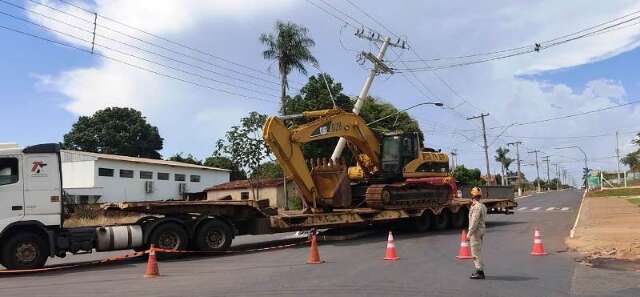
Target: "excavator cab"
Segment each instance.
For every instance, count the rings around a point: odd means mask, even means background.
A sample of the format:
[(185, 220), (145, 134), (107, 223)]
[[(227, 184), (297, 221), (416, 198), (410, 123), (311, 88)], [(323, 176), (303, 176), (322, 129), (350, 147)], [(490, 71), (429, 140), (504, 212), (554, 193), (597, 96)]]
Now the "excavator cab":
[(381, 144), (381, 154), (382, 174), (385, 179), (401, 179), (404, 168), (410, 162), (416, 159), (421, 150), (420, 137), (418, 133), (388, 133), (383, 136)]

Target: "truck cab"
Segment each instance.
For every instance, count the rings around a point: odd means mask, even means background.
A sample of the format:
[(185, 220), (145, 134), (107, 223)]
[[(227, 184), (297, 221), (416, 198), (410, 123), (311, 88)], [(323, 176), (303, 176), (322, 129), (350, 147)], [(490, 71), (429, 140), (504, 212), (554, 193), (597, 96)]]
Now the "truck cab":
[(7, 144), (0, 144), (0, 243), (0, 264), (9, 267), (21, 267), (27, 263), (44, 263), (51, 253), (50, 240), (52, 231), (61, 229), (62, 213), (62, 192), (60, 152), (59, 144), (45, 144), (32, 146), (21, 149), (17, 145)]

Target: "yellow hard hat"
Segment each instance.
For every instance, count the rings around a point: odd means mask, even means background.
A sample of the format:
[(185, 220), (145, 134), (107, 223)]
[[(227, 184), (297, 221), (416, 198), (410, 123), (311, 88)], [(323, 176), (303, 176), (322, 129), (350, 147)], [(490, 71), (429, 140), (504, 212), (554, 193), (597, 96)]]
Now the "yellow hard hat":
[(471, 196), (473, 197), (482, 196), (482, 192), (480, 188), (478, 187), (473, 187), (470, 192)]

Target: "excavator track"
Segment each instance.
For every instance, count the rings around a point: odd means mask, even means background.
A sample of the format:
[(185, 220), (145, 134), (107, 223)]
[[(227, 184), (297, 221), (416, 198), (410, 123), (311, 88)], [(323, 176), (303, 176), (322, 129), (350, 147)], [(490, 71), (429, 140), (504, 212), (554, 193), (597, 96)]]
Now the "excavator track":
[(445, 204), (451, 199), (451, 189), (448, 185), (418, 184), (394, 183), (392, 184), (375, 184), (368, 187), (366, 193), (366, 203), (368, 207), (378, 209), (399, 209), (413, 206), (418, 207), (424, 207), (435, 206)]

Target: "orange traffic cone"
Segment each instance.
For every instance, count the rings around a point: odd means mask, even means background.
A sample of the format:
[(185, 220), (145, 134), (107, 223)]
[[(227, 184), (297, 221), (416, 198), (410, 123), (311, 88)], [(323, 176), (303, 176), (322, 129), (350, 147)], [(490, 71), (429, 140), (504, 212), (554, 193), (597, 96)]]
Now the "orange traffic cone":
[(323, 262), (320, 259), (316, 236), (315, 233), (311, 236), (311, 241), (310, 254), (308, 259), (307, 264), (319, 264)]
[(472, 257), (471, 252), (469, 241), (469, 239), (467, 238), (467, 234), (465, 229), (463, 229), (461, 235), (459, 253), (460, 254), (456, 256), (457, 259), (462, 260), (469, 259), (473, 259), (473, 255)]
[(536, 228), (534, 232), (534, 242), (532, 248), (531, 255), (536, 256), (542, 256), (547, 255), (549, 254), (545, 252), (543, 243), (539, 230)]
[(389, 231), (388, 240), (386, 249), (386, 253), (384, 259), (385, 260), (392, 260), (394, 261), (399, 259), (398, 255), (397, 257), (394, 241), (394, 239), (391, 231)]
[(145, 278), (154, 278), (158, 276), (159, 274), (159, 270), (154, 245), (152, 244), (149, 250), (148, 261), (146, 271), (144, 275)]

